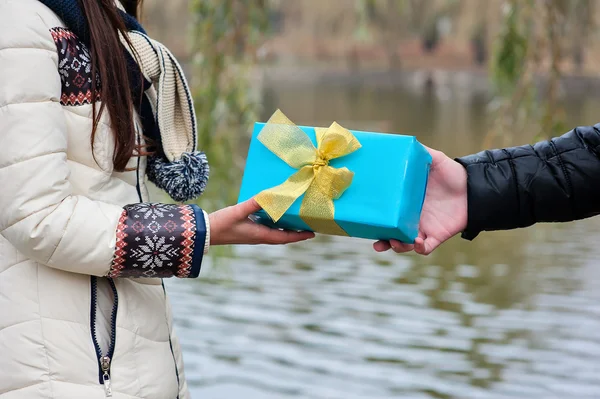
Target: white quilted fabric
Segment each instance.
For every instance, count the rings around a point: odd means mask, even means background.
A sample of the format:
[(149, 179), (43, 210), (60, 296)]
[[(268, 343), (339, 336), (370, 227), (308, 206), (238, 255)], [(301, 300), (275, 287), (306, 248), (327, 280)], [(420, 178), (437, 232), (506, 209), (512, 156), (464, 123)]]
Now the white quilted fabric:
[[(117, 173), (112, 168), (113, 141), (108, 114), (104, 115), (94, 143), (95, 161), (90, 146), (92, 105), (66, 106), (60, 105), (61, 89), (57, 51), (49, 29), (64, 26), (57, 16), (36, 0), (0, 0), (0, 376), (0, 399), (23, 398), (104, 398), (105, 391), (99, 380), (98, 364), (90, 333), (90, 275), (103, 276), (109, 271), (115, 247), (115, 230), (124, 205), (140, 201), (136, 186), (139, 177), (136, 171)], [(188, 398), (179, 343), (172, 332), (170, 306), (159, 280), (115, 279), (120, 301), (116, 324), (117, 338), (111, 369), (113, 398)], [(98, 328), (101, 342), (107, 342), (108, 329), (104, 315)], [(144, 181), (139, 178), (143, 201), (148, 200)], [(107, 300), (107, 290), (99, 289), (99, 301)], [(144, 176), (145, 161), (141, 159), (139, 176)], [(139, 160), (132, 158), (130, 166), (136, 169)]]

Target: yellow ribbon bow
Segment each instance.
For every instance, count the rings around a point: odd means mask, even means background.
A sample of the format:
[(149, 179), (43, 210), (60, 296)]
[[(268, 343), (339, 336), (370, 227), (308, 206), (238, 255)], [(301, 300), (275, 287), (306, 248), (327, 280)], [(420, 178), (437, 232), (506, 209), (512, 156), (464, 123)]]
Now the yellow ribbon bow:
[(328, 128), (315, 128), (317, 143), (316, 149), (306, 133), (287, 118), (281, 111), (277, 110), (265, 125), (257, 137), (260, 142), (291, 167), (299, 170), (282, 183), (275, 187), (262, 191), (254, 199), (276, 223), (295, 201), (304, 194), (299, 213), (301, 218), (313, 231), (325, 234), (347, 236), (346, 232), (334, 222), (334, 200), (338, 199), (352, 183), (354, 173), (346, 168), (336, 168), (329, 166), (329, 161), (349, 154), (359, 149), (361, 145), (353, 134), (335, 122)]

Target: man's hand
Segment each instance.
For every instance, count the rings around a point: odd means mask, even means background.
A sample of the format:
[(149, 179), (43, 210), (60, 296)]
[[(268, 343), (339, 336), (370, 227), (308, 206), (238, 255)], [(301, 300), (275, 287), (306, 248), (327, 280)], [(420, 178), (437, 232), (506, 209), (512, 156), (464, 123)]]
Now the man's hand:
[(388, 241), (379, 241), (374, 244), (374, 249), (379, 252), (388, 251), (391, 247), (397, 254), (414, 250), (417, 254), (428, 255), (444, 242), (465, 229), (467, 224), (467, 174), (463, 166), (448, 157), (443, 152), (427, 148), (433, 158), (419, 226), (419, 233), (414, 244), (404, 244), (394, 240)]

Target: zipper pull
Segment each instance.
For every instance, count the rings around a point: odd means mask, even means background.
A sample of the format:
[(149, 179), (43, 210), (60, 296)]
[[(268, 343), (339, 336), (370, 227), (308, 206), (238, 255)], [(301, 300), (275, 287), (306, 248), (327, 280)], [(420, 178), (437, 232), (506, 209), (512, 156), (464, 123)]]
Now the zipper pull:
[(112, 393), (110, 376), (109, 372), (110, 368), (110, 364), (111, 360), (109, 356), (105, 356), (100, 358), (100, 362), (103, 373), (103, 380), (105, 392), (106, 397), (112, 397)]

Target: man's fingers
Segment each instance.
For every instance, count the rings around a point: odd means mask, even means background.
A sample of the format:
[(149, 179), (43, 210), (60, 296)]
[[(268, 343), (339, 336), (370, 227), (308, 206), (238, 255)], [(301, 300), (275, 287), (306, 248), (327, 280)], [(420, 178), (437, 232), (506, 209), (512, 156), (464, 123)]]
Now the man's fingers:
[(422, 255), (428, 255), (431, 253), (440, 245), (440, 241), (432, 237), (429, 237), (425, 239), (421, 238), (423, 237), (418, 237), (415, 241), (415, 252)]
[(425, 255), (425, 240), (421, 237), (417, 237), (415, 240), (415, 252), (422, 255)]
[(397, 253), (403, 253), (411, 251), (414, 249), (414, 245), (402, 243), (396, 240), (384, 241), (386, 240), (381, 240), (373, 243), (373, 248), (378, 252), (384, 252), (390, 249)]
[(373, 244), (373, 246), (374, 250), (378, 252), (383, 252), (387, 251), (392, 248), (391, 247), (390, 243), (387, 241), (378, 241)]
[(393, 251), (397, 253), (403, 253), (411, 251), (414, 249), (414, 245), (410, 244), (401, 243), (400, 241), (394, 240), (390, 240), (390, 244)]

